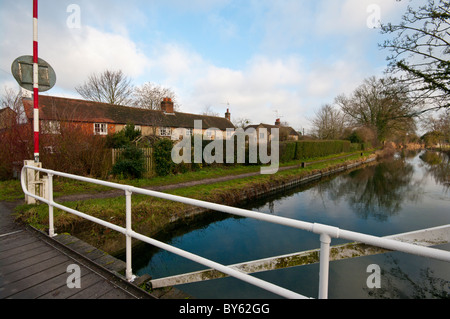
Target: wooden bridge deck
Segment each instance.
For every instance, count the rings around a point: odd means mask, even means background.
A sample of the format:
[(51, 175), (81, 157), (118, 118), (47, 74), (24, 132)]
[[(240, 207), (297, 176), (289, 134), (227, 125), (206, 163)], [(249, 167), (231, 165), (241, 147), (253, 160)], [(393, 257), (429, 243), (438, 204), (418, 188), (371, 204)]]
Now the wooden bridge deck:
[[(123, 285), (117, 277), (110, 276), (93, 265), (83, 260), (78, 259), (62, 249), (51, 244), (30, 230), (25, 229), (5, 234), (0, 234), (0, 298), (19, 299), (36, 299), (40, 298), (55, 299), (92, 299), (96, 298), (115, 299), (132, 299), (141, 298), (146, 295), (137, 293), (135, 289), (130, 289), (129, 284)], [(78, 265), (81, 271), (80, 288), (69, 288), (67, 284), (68, 277), (74, 273), (67, 271), (69, 265)]]
[[(111, 256), (102, 256), (92, 249), (95, 256), (88, 258), (75, 249), (71, 249), (62, 242), (68, 238), (59, 235), (56, 240), (32, 229), (20, 226), (13, 221), (12, 213), (16, 203), (0, 202), (0, 299), (37, 299), (41, 298), (54, 299), (93, 299), (97, 298), (108, 299), (139, 299), (156, 298), (128, 282), (93, 258), (99, 259), (112, 266)], [(69, 288), (66, 281), (74, 273), (67, 270), (68, 265), (78, 265), (81, 273), (80, 288)]]

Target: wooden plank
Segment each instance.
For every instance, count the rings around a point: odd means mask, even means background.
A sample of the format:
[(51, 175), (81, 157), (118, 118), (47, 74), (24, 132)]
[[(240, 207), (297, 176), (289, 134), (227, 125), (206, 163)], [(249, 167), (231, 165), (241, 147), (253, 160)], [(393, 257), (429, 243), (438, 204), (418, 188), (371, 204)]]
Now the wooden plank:
[[(20, 292), (16, 293), (12, 296), (15, 299), (36, 299), (44, 295), (52, 292), (56, 289), (64, 289), (71, 290), (71, 295), (76, 293), (80, 290), (68, 288), (67, 283), (67, 279), (69, 274), (66, 272), (67, 266), (63, 266), (65, 272), (60, 272), (59, 274), (55, 274), (48, 279), (37, 284), (27, 287)], [(80, 268), (82, 276), (91, 273), (91, 272), (83, 268)], [(101, 277), (95, 276), (95, 279), (98, 281), (102, 279)], [(66, 260), (65, 265), (69, 264)], [(74, 262), (69, 260), (68, 260), (70, 262)]]
[(17, 263), (26, 259), (51, 251), (53, 249), (49, 246), (39, 246), (38, 248), (29, 250), (20, 254), (16, 254), (9, 256), (9, 258), (0, 259), (0, 267), (2, 267), (13, 263)]
[[(76, 254), (66, 246), (43, 234), (28, 228), (23, 228), (16, 225), (11, 221), (12, 208), (0, 202), (0, 226), (3, 226), (0, 235), (0, 298), (17, 299), (35, 299), (40, 298), (45, 299), (64, 298), (85, 296), (120, 299), (137, 298), (154, 298), (111, 272), (91, 262), (87, 258), (81, 257), (79, 253)], [(80, 280), (81, 288), (71, 288), (67, 286), (67, 281), (73, 273), (67, 270), (69, 265), (76, 265), (80, 267), (81, 275)], [(102, 256), (106, 263), (112, 263), (106, 257)], [(85, 289), (90, 289), (87, 293), (80, 294)], [(98, 256), (94, 253), (93, 257)]]
[(67, 287), (66, 283), (67, 277), (63, 277), (64, 284), (59, 286), (48, 292), (37, 297), (37, 299), (67, 299), (79, 293), (81, 289), (89, 287), (103, 279), (95, 273), (91, 272), (81, 276), (81, 282), (82, 284), (80, 289), (76, 288), (71, 288)]
[(27, 244), (33, 242), (34, 242), (34, 238), (24, 237), (22, 233), (14, 233), (14, 234), (0, 238), (0, 258), (2, 254), (2, 253), (8, 250), (17, 246)]
[(9, 273), (5, 275), (0, 276), (0, 281), (4, 285), (8, 284), (39, 273), (44, 271), (49, 268), (70, 261), (68, 257), (60, 254), (44, 261), (40, 261), (36, 260), (33, 264), (29, 266)]
[[(67, 279), (67, 274), (61, 274), (54, 277), (49, 280), (28, 288), (14, 295), (14, 299), (34, 299), (39, 298), (47, 294), (51, 294), (53, 292), (58, 289), (65, 289), (70, 290), (65, 283)], [(72, 294), (75, 294), (77, 292), (72, 290)]]
[(108, 282), (104, 281), (97, 281), (97, 282), (90, 286), (84, 288), (74, 295), (68, 298), (69, 299), (96, 299), (116, 288), (113, 285)]
[[(79, 261), (74, 259), (67, 253), (49, 244), (38, 236), (32, 235), (33, 232), (25, 231), (5, 236), (0, 238), (0, 244), (2, 248), (0, 252), (0, 299), (35, 299), (40, 298), (44, 299), (65, 298), (92, 298), (127, 299), (136, 297), (129, 292), (119, 287), (117, 277), (110, 276), (114, 282), (110, 282), (106, 277), (100, 274), (101, 270), (95, 271), (88, 267), (86, 261)], [(67, 281), (72, 272), (67, 272), (68, 266), (73, 264), (78, 265), (81, 271), (80, 288), (68, 288)]]
[(0, 268), (0, 276), (4, 276), (12, 272), (28, 267), (32, 265), (46, 260), (49, 259), (58, 255), (58, 252), (54, 250), (50, 250), (50, 251), (38, 255), (21, 261), (17, 263), (10, 264), (6, 266)]
[(50, 279), (62, 274), (66, 273), (67, 268), (70, 264), (70, 262), (64, 262), (66, 263), (56, 265), (52, 267), (48, 268), (41, 272), (33, 274), (16, 281), (4, 284), (0, 282), (0, 298), (6, 298), (11, 297), (15, 294), (35, 285), (42, 283)]
[(25, 244), (21, 244), (16, 246), (1, 253), (0, 258), (0, 260), (8, 259), (9, 257), (13, 257), (17, 255), (21, 255), (39, 248), (43, 247), (42, 243), (34, 241), (35, 242), (30, 242)]

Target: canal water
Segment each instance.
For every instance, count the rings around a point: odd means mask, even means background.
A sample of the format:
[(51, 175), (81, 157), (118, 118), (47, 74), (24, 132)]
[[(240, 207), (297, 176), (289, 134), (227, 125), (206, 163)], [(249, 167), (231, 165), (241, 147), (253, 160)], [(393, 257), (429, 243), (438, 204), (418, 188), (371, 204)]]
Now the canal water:
[[(245, 208), (269, 214), (325, 224), (348, 230), (379, 236), (384, 236), (444, 225), (450, 223), (450, 167), (448, 154), (422, 151), (397, 154), (391, 159), (346, 173), (329, 177), (308, 185), (295, 188), (249, 204)], [(330, 262), (329, 298), (450, 298), (450, 267), (448, 263), (396, 252)], [(208, 220), (165, 234), (159, 239), (177, 247), (226, 265), (319, 248), (319, 236), (308, 232), (246, 218), (237, 218), (215, 213), (218, 219)], [(140, 276), (146, 272), (154, 278), (159, 278), (204, 269), (205, 267), (167, 252), (148, 246), (144, 246), (133, 252), (133, 271)], [(181, 285), (177, 288), (197, 298), (237, 299), (256, 298), (278, 298), (278, 296), (233, 278), (225, 278), (203, 282)], [(253, 274), (255, 276), (309, 297), (318, 297), (319, 264), (310, 265)], [(381, 288), (368, 287), (367, 281), (372, 272), (368, 272), (368, 266), (375, 264), (381, 268)], [(450, 251), (450, 244), (444, 244), (437, 247)], [(331, 245), (342, 244), (343, 240), (333, 239)]]

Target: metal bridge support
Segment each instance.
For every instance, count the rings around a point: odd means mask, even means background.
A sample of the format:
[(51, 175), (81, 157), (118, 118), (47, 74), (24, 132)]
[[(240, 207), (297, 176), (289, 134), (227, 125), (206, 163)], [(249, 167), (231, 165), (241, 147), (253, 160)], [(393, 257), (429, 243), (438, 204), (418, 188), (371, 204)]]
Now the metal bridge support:
[(327, 234), (321, 234), (320, 237), (321, 246), (320, 247), (320, 262), (319, 285), (319, 294), (318, 299), (328, 299), (328, 287), (329, 269), (330, 253), (330, 249), (331, 237)]
[[(44, 197), (44, 187), (43, 182), (40, 178), (40, 174), (39, 171), (31, 169), (26, 169), (26, 183), (28, 191), (32, 194), (37, 196)], [(42, 163), (38, 162), (37, 164), (34, 160), (27, 160), (23, 162), (25, 166), (31, 166), (39, 168), (42, 168)], [(36, 199), (30, 196), (25, 195), (25, 200), (27, 204), (36, 204)]]

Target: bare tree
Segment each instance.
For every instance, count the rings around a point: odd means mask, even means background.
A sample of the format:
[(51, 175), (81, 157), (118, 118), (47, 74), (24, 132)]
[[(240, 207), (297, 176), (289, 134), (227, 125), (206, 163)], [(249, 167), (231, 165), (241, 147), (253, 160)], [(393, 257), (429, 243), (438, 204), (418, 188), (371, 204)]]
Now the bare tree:
[(132, 102), (133, 86), (131, 85), (131, 81), (121, 70), (115, 71), (107, 70), (100, 74), (91, 74), (86, 82), (82, 85), (76, 87), (76, 91), (84, 98), (91, 101), (107, 103), (117, 105), (128, 105)]
[(220, 116), (219, 113), (218, 113), (213, 109), (211, 105), (205, 105), (202, 112), (202, 115), (213, 116), (218, 117)]
[(441, 112), (437, 116), (429, 115), (423, 119), (422, 124), (422, 128), (428, 132), (434, 132), (439, 134), (445, 141), (450, 141), (450, 109), (446, 109), (445, 111)]
[(134, 95), (133, 106), (153, 110), (161, 110), (161, 103), (164, 98), (170, 98), (174, 103), (174, 110), (179, 110), (180, 106), (177, 100), (176, 94), (169, 88), (166, 88), (154, 83), (147, 82), (141, 86), (134, 89)]
[(246, 118), (233, 118), (232, 122), (235, 127), (238, 128), (244, 128), (250, 124), (250, 120)]
[(0, 97), (0, 157), (0, 180), (12, 178), (14, 169), (17, 163), (23, 163), (24, 160), (32, 158), (33, 150), (33, 134), (31, 125), (22, 125), (27, 122), (22, 101), (22, 94), (21, 90), (15, 90), (5, 86), (4, 91)]
[(336, 103), (340, 108), (343, 113), (347, 115), (350, 122), (354, 127), (363, 126), (371, 128), (375, 131), (380, 142), (385, 141), (390, 135), (398, 133), (401, 131), (409, 131), (415, 127), (414, 114), (417, 106), (409, 99), (405, 86), (400, 85), (393, 80), (389, 78), (378, 79), (374, 77), (370, 77), (363, 82), (350, 96), (341, 95), (336, 98)]
[(315, 117), (312, 121), (313, 128), (313, 135), (320, 139), (337, 139), (341, 138), (345, 128), (345, 115), (338, 109), (329, 104), (327, 104), (322, 106), (320, 110), (316, 112)]
[(391, 51), (392, 55), (388, 57), (389, 65), (388, 71), (397, 76), (400, 81), (409, 85), (410, 95), (427, 102), (427, 109), (417, 110), (417, 114), (450, 106), (450, 63), (448, 59), (450, 52), (450, 40), (449, 36), (450, 26), (450, 4), (448, 0), (428, 0), (428, 4), (415, 9), (409, 6), (400, 23), (382, 25), (382, 34), (393, 34), (394, 38), (386, 41), (380, 46)]

